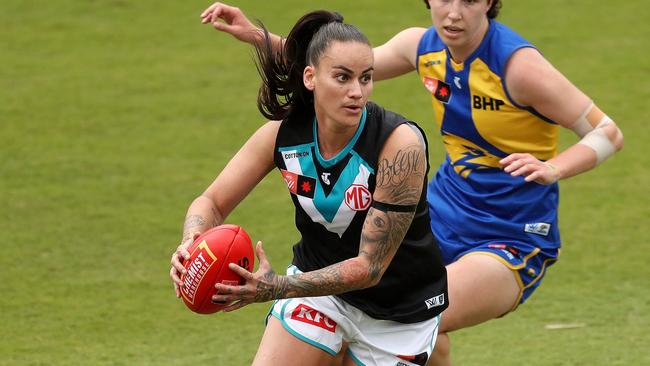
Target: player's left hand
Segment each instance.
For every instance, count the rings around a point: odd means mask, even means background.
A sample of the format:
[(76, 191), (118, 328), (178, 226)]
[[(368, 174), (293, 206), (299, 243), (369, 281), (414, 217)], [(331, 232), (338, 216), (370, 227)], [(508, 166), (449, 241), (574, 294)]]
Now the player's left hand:
[(256, 272), (252, 273), (234, 263), (229, 263), (229, 268), (245, 279), (246, 283), (241, 286), (232, 286), (219, 283), (216, 284), (217, 294), (212, 297), (212, 302), (227, 303), (231, 304), (222, 309), (221, 311), (228, 312), (233, 311), (255, 302), (265, 302), (276, 298), (278, 283), (278, 279), (284, 276), (278, 276), (273, 270), (264, 252), (261, 241), (256, 244), (256, 255), (258, 259), (259, 266)]
[(546, 162), (543, 162), (528, 153), (514, 153), (499, 161), (502, 166), (504, 171), (512, 176), (523, 176), (526, 182), (531, 182), (533, 181), (539, 184), (548, 185), (556, 182), (559, 180), (560, 176), (558, 169), (554, 166)]

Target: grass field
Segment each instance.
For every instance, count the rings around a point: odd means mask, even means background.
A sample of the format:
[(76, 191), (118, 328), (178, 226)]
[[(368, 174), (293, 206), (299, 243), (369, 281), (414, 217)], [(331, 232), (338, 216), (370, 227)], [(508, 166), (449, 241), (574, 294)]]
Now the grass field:
[[(254, 108), (258, 83), (249, 48), (199, 23), (199, 13), (210, 3), (205, 1), (98, 0), (3, 0), (0, 17), (0, 264), (0, 365), (248, 365), (255, 354), (268, 304), (256, 304), (234, 313), (201, 316), (190, 313), (174, 296), (168, 275), (170, 255), (178, 243), (186, 206), (199, 194), (246, 138), (264, 121)], [(641, 124), (650, 121), (647, 103), (650, 98), (650, 12), (645, 1), (528, 0), (505, 2), (500, 19), (537, 45), (556, 66), (618, 122), (626, 137), (626, 148), (599, 169), (562, 183), (560, 219), (564, 245), (560, 262), (551, 269), (541, 287), (525, 306), (507, 317), (452, 335), (456, 365), (650, 365), (648, 347), (650, 323), (650, 246), (648, 241), (650, 210), (649, 129)], [(301, 14), (316, 7), (341, 11), (349, 22), (359, 25), (376, 45), (405, 27), (431, 23), (421, 1), (249, 1), (236, 2), (253, 17), (261, 18), (272, 30), (284, 34)], [(255, 240), (263, 240), (272, 264), (280, 272), (290, 260), (290, 247), (296, 239), (289, 198), (278, 174), (272, 174), (226, 221), (243, 225)], [(400, 79), (377, 84), (373, 100), (425, 124), (430, 137), (432, 163), (439, 163), (444, 153), (434, 131), (428, 97), (413, 74)], [(550, 323), (582, 323), (584, 327), (565, 330), (545, 330)], [(565, 147), (576, 141), (570, 133), (562, 133), (561, 144)]]

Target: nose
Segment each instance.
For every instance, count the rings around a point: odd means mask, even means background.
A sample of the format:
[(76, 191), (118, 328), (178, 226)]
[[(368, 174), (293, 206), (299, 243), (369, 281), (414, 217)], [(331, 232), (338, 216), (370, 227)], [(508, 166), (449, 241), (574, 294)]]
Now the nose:
[(452, 20), (460, 20), (461, 18), (461, 5), (462, 7), (461, 1), (463, 0), (454, 0), (449, 3), (449, 11), (447, 17)]
[(348, 96), (352, 99), (359, 99), (363, 97), (363, 93), (362, 86), (358, 79), (356, 80), (351, 83), (349, 88), (348, 91)]

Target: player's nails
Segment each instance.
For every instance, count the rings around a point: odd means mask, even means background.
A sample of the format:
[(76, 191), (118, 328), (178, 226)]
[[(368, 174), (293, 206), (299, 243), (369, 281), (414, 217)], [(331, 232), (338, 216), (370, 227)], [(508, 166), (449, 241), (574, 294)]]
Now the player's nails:
[(183, 267), (182, 274), (186, 274), (187, 272), (188, 271), (184, 268)]
[(191, 255), (187, 254), (185, 256), (184, 254), (184, 259), (187, 260), (191, 257), (189, 256)]

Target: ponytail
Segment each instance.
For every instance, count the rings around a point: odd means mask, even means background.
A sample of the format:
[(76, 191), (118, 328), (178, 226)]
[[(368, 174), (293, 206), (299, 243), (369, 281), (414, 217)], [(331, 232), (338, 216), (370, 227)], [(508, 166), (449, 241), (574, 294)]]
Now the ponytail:
[(322, 55), (333, 41), (355, 41), (370, 45), (368, 40), (355, 26), (343, 23), (343, 17), (338, 13), (321, 10), (308, 13), (298, 20), (285, 40), (281, 50), (277, 52), (273, 52), (268, 30), (261, 24), (264, 35), (264, 42), (260, 45), (256, 45), (257, 68), (262, 80), (262, 84), (258, 94), (257, 106), (264, 117), (274, 120), (283, 120), (291, 114), (298, 113), (309, 116), (314, 114), (313, 93), (304, 86), (303, 79), (303, 73), (306, 66), (311, 65), (317, 65)]

